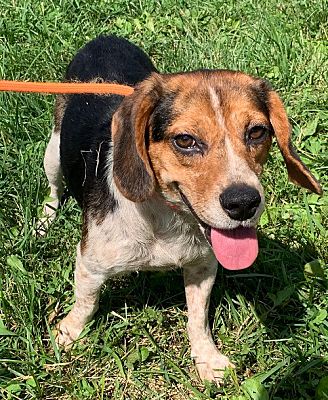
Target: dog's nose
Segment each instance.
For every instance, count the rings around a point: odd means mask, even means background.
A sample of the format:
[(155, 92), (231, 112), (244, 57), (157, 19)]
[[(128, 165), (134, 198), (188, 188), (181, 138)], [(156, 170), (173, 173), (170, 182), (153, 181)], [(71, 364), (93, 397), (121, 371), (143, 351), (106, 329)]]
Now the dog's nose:
[(243, 184), (238, 185), (232, 185), (227, 188), (220, 196), (220, 202), (225, 212), (234, 220), (243, 221), (253, 217), (257, 209), (261, 202), (261, 198), (260, 194), (257, 189), (250, 186)]

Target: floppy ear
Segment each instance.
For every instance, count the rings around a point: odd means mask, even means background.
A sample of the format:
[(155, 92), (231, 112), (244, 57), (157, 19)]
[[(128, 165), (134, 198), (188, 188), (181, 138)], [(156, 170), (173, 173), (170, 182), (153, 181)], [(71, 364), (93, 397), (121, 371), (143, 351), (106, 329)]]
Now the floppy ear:
[(270, 91), (268, 101), (270, 121), (272, 126), (281, 152), (285, 161), (289, 177), (291, 181), (318, 194), (322, 194), (322, 189), (319, 183), (301, 160), (293, 146), (291, 140), (291, 130), (287, 115), (283, 104), (280, 98), (276, 92)]
[(159, 99), (161, 91), (161, 83), (162, 79), (159, 74), (153, 73), (149, 78), (137, 86), (133, 94), (125, 98), (113, 116), (112, 125), (113, 155), (113, 172), (114, 180), (118, 188), (123, 195), (130, 200), (136, 202), (142, 202), (151, 196), (155, 189), (155, 178), (149, 160), (147, 147), (148, 139), (148, 128), (149, 120), (153, 110)]

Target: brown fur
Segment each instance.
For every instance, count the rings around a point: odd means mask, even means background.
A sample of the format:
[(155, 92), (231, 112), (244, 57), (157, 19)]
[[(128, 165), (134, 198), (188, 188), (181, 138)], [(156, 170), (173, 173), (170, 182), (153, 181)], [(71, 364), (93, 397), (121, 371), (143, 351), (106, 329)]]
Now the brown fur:
[(55, 132), (60, 133), (63, 116), (65, 112), (67, 100), (65, 95), (58, 95), (56, 97), (54, 109), (54, 120)]
[[(227, 174), (227, 157), (225, 147), (225, 140), (228, 136), (236, 152), (241, 158), (245, 159), (252, 170), (259, 176), (266, 158), (271, 142), (270, 138), (263, 144), (250, 150), (246, 148), (244, 140), (245, 128), (250, 121), (263, 122), (269, 125), (268, 117), (258, 110), (247, 95), (248, 86), (255, 81), (250, 78), (240, 75), (224, 73), (224, 80), (220, 73), (201, 80), (201, 73), (178, 75), (166, 79), (166, 91), (178, 92), (174, 104), (174, 113), (176, 117), (172, 120), (163, 141), (153, 142), (150, 134), (149, 154), (152, 166), (160, 187), (165, 193), (174, 198), (180, 197), (170, 182), (178, 182), (183, 186), (183, 190), (195, 208), (196, 213), (198, 208), (206, 205), (212, 197), (218, 184), (223, 188), (229, 185)], [(208, 152), (203, 156), (188, 157), (181, 154), (172, 148), (170, 139), (181, 131), (197, 135), (201, 139), (208, 144)], [(215, 114), (208, 91), (208, 87), (220, 87), (220, 95), (222, 99), (221, 111), (225, 126), (220, 126)], [(237, 86), (240, 81), (241, 86)]]
[(270, 105), (270, 117), (271, 123), (274, 129), (278, 144), (284, 158), (288, 172), (289, 177), (291, 181), (318, 194), (322, 194), (322, 189), (318, 182), (300, 159), (291, 142), (291, 131), (288, 119), (282, 101), (276, 93), (272, 91), (270, 94), (269, 107)]
[[(188, 331), (192, 352), (201, 378), (221, 383), (224, 368), (233, 366), (227, 357), (218, 351), (213, 341), (208, 323), (208, 308), (211, 289), (214, 283), (217, 269), (217, 261), (204, 235), (200, 221), (212, 228), (233, 229), (241, 226), (254, 228), (263, 210), (264, 204), (263, 189), (259, 180), (272, 140), (271, 135), (265, 135), (260, 142), (249, 141), (248, 136), (252, 127), (262, 126), (276, 136), (281, 151), (284, 157), (291, 180), (318, 193), (322, 192), (319, 184), (301, 161), (291, 147), (288, 119), (279, 96), (263, 81), (238, 72), (224, 71), (200, 71), (191, 73), (167, 75), (154, 73), (137, 87), (134, 94), (124, 99), (112, 119), (113, 159), (108, 158), (108, 165), (107, 188), (117, 203), (117, 207), (107, 211), (99, 220), (87, 207), (84, 211), (83, 240), (78, 247), (75, 279), (76, 285), (76, 301), (72, 311), (59, 323), (57, 341), (64, 346), (70, 345), (79, 335), (85, 325), (92, 317), (97, 309), (101, 285), (111, 276), (135, 270), (148, 270), (169, 268), (173, 266), (183, 267), (188, 309)], [(261, 200), (254, 215), (242, 221), (230, 218), (221, 206), (219, 199), (224, 190), (234, 185), (251, 187), (258, 192)], [(182, 134), (192, 135), (203, 145), (200, 153), (186, 153), (176, 146), (176, 136)], [(56, 123), (58, 128), (65, 105), (64, 101), (57, 105)]]
[[(230, 141), (236, 154), (241, 158), (246, 161), (251, 170), (257, 175), (261, 173), (263, 165), (266, 160), (271, 143), (270, 135), (265, 142), (250, 148), (245, 145), (245, 129), (250, 122), (272, 126), (280, 148), (284, 156), (291, 180), (320, 194), (320, 186), (290, 147), (290, 132), (286, 113), (277, 94), (272, 91), (268, 91), (268, 108), (269, 114), (262, 111), (252, 99), (251, 92), (252, 86), (258, 85), (258, 80), (239, 73), (225, 71), (200, 79), (200, 73), (173, 76), (165, 78), (166, 91), (178, 92), (174, 104), (174, 110), (175, 118), (171, 121), (164, 140), (159, 142), (153, 142), (150, 134), (149, 155), (155, 175), (162, 190), (174, 197), (178, 194), (169, 182), (176, 181), (181, 183), (193, 205), (201, 204), (206, 204), (211, 198), (213, 194), (213, 186), (218, 184), (223, 188), (232, 183), (227, 180), (226, 150), (224, 144), (227, 137)], [(190, 157), (182, 155), (173, 149), (169, 139), (181, 132), (185, 132), (197, 135), (208, 144), (208, 152), (203, 156)], [(220, 126), (208, 94), (208, 86), (219, 87), (219, 95), (222, 100), (220, 105), (224, 126)]]

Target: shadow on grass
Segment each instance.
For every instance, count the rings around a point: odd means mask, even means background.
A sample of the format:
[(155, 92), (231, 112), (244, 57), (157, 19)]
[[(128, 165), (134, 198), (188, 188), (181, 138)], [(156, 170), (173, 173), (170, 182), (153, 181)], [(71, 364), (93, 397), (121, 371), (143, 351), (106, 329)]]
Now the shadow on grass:
[[(285, 362), (284, 366), (270, 376), (266, 382), (270, 393), (270, 398), (279, 399), (314, 399), (316, 387), (320, 378), (328, 374), (327, 360), (321, 350), (326, 346), (320, 346), (320, 340), (326, 334), (313, 322), (318, 314), (318, 304), (327, 291), (327, 281), (307, 276), (304, 270), (305, 264), (318, 258), (314, 248), (308, 243), (296, 251), (280, 242), (261, 235), (260, 240), (261, 251), (253, 270), (232, 273), (224, 270), (220, 270), (213, 296), (214, 307), (224, 300), (224, 296), (228, 295), (232, 299), (237, 299), (239, 294), (253, 308), (258, 320), (262, 324), (265, 337), (262, 341), (268, 352), (277, 350), (281, 355), (280, 362)], [(250, 357), (245, 357), (243, 368), (259, 364), (256, 352), (250, 352)], [(279, 364), (279, 359), (273, 363), (272, 369)], [(264, 352), (263, 347), (262, 342), (259, 346), (259, 351)], [(264, 375), (269, 372), (265, 370)]]
[[(319, 326), (308, 325), (312, 313), (316, 312), (315, 301), (326, 292), (327, 282), (306, 277), (304, 273), (304, 265), (318, 256), (309, 244), (295, 251), (282, 243), (261, 235), (260, 240), (261, 251), (256, 263), (251, 269), (234, 272), (219, 267), (216, 282), (211, 295), (210, 320), (215, 319), (215, 311), (218, 307), (223, 311), (228, 308), (229, 302), (238, 303), (240, 296), (252, 307), (260, 324), (264, 327), (258, 334), (265, 343), (261, 351), (268, 345), (271, 349), (278, 344), (282, 360), (286, 361), (281, 371), (272, 373), (265, 382), (270, 392), (270, 397), (275, 399), (314, 398), (315, 389), (320, 378), (328, 373), (325, 357), (321, 356), (318, 343), (312, 345), (311, 341), (318, 341), (321, 334)], [(142, 309), (145, 305), (159, 309), (174, 307), (185, 309), (185, 298), (182, 271), (170, 271), (168, 272), (155, 272), (133, 274), (125, 279), (109, 282), (108, 287), (102, 295), (99, 314), (106, 315), (112, 311), (121, 311), (124, 305)], [(245, 369), (258, 363), (256, 353), (252, 352), (242, 359), (242, 370), (236, 372), (241, 376), (245, 373)], [(233, 330), (234, 326), (228, 327), (231, 322), (227, 321), (227, 328)], [(272, 362), (273, 368), (276, 362)]]

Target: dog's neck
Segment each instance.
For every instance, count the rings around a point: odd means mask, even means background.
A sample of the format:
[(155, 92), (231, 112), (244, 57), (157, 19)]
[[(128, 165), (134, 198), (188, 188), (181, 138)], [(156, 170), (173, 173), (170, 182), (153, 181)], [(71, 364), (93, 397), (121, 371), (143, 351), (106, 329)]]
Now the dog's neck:
[(178, 204), (168, 201), (161, 193), (157, 191), (148, 199), (140, 203), (129, 201), (120, 191), (113, 180), (111, 183), (111, 190), (118, 205), (118, 211), (120, 214), (122, 219), (126, 221), (131, 219), (132, 215), (139, 220), (140, 223), (149, 225), (149, 229), (161, 231), (166, 230), (175, 229), (191, 231), (200, 233), (198, 223), (188, 210), (186, 210)]

